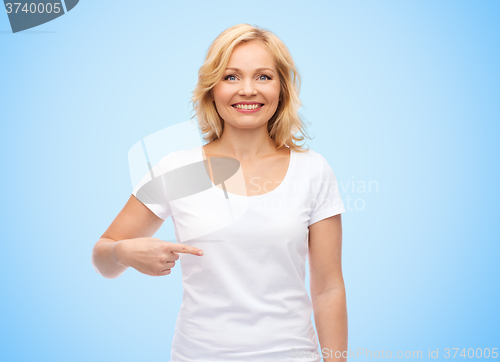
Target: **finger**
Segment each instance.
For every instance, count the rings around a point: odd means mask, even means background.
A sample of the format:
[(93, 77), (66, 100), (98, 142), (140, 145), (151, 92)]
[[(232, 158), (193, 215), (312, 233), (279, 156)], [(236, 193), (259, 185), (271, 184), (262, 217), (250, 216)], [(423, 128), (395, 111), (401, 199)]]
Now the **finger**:
[(179, 244), (175, 244), (171, 247), (171, 251), (173, 252), (182, 253), (188, 253), (199, 256), (203, 255), (203, 251), (200, 249), (190, 246)]
[(162, 276), (167, 275), (171, 273), (171, 269), (167, 269), (163, 270), (160, 272), (158, 276)]

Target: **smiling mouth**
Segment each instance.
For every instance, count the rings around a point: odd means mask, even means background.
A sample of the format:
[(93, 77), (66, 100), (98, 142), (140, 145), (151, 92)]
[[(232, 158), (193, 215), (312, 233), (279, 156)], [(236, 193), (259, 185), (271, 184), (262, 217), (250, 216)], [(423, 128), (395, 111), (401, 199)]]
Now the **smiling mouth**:
[(235, 104), (237, 105), (232, 105), (233, 108), (241, 109), (246, 110), (252, 110), (260, 108), (264, 106), (264, 104), (259, 104), (247, 105)]

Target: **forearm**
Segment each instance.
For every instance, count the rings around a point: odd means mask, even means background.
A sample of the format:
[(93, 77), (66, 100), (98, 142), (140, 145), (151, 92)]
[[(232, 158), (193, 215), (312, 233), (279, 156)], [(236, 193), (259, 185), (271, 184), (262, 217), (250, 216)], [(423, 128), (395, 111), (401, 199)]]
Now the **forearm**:
[(347, 361), (348, 335), (347, 313), (345, 288), (342, 286), (341, 288), (333, 289), (329, 291), (312, 297), (312, 301), (315, 323), (322, 354), (324, 361)]
[(119, 264), (120, 252), (118, 242), (107, 238), (101, 238), (95, 244), (92, 252), (91, 261), (96, 272), (97, 272), (107, 279), (113, 279), (119, 277), (127, 268), (126, 266)]

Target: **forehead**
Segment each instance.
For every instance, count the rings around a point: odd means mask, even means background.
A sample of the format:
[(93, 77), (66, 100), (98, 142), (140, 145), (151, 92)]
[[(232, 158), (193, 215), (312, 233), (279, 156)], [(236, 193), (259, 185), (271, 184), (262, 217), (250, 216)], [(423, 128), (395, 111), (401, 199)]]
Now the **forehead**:
[(247, 70), (248, 71), (258, 70), (264, 68), (268, 68), (272, 70), (276, 70), (272, 55), (264, 45), (258, 42), (252, 41), (252, 42), (240, 44), (233, 49), (227, 68), (239, 69), (243, 71)]

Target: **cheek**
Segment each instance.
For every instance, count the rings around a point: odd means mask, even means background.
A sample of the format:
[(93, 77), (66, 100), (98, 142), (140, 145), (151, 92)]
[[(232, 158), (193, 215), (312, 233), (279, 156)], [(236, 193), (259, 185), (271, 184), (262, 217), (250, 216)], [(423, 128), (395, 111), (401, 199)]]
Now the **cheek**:
[(230, 94), (224, 89), (220, 88), (216, 90), (218, 91), (214, 91), (214, 98), (218, 103), (223, 104), (229, 102), (231, 98)]
[(273, 88), (273, 98), (275, 99), (279, 99), (281, 91), (281, 88), (279, 84)]

